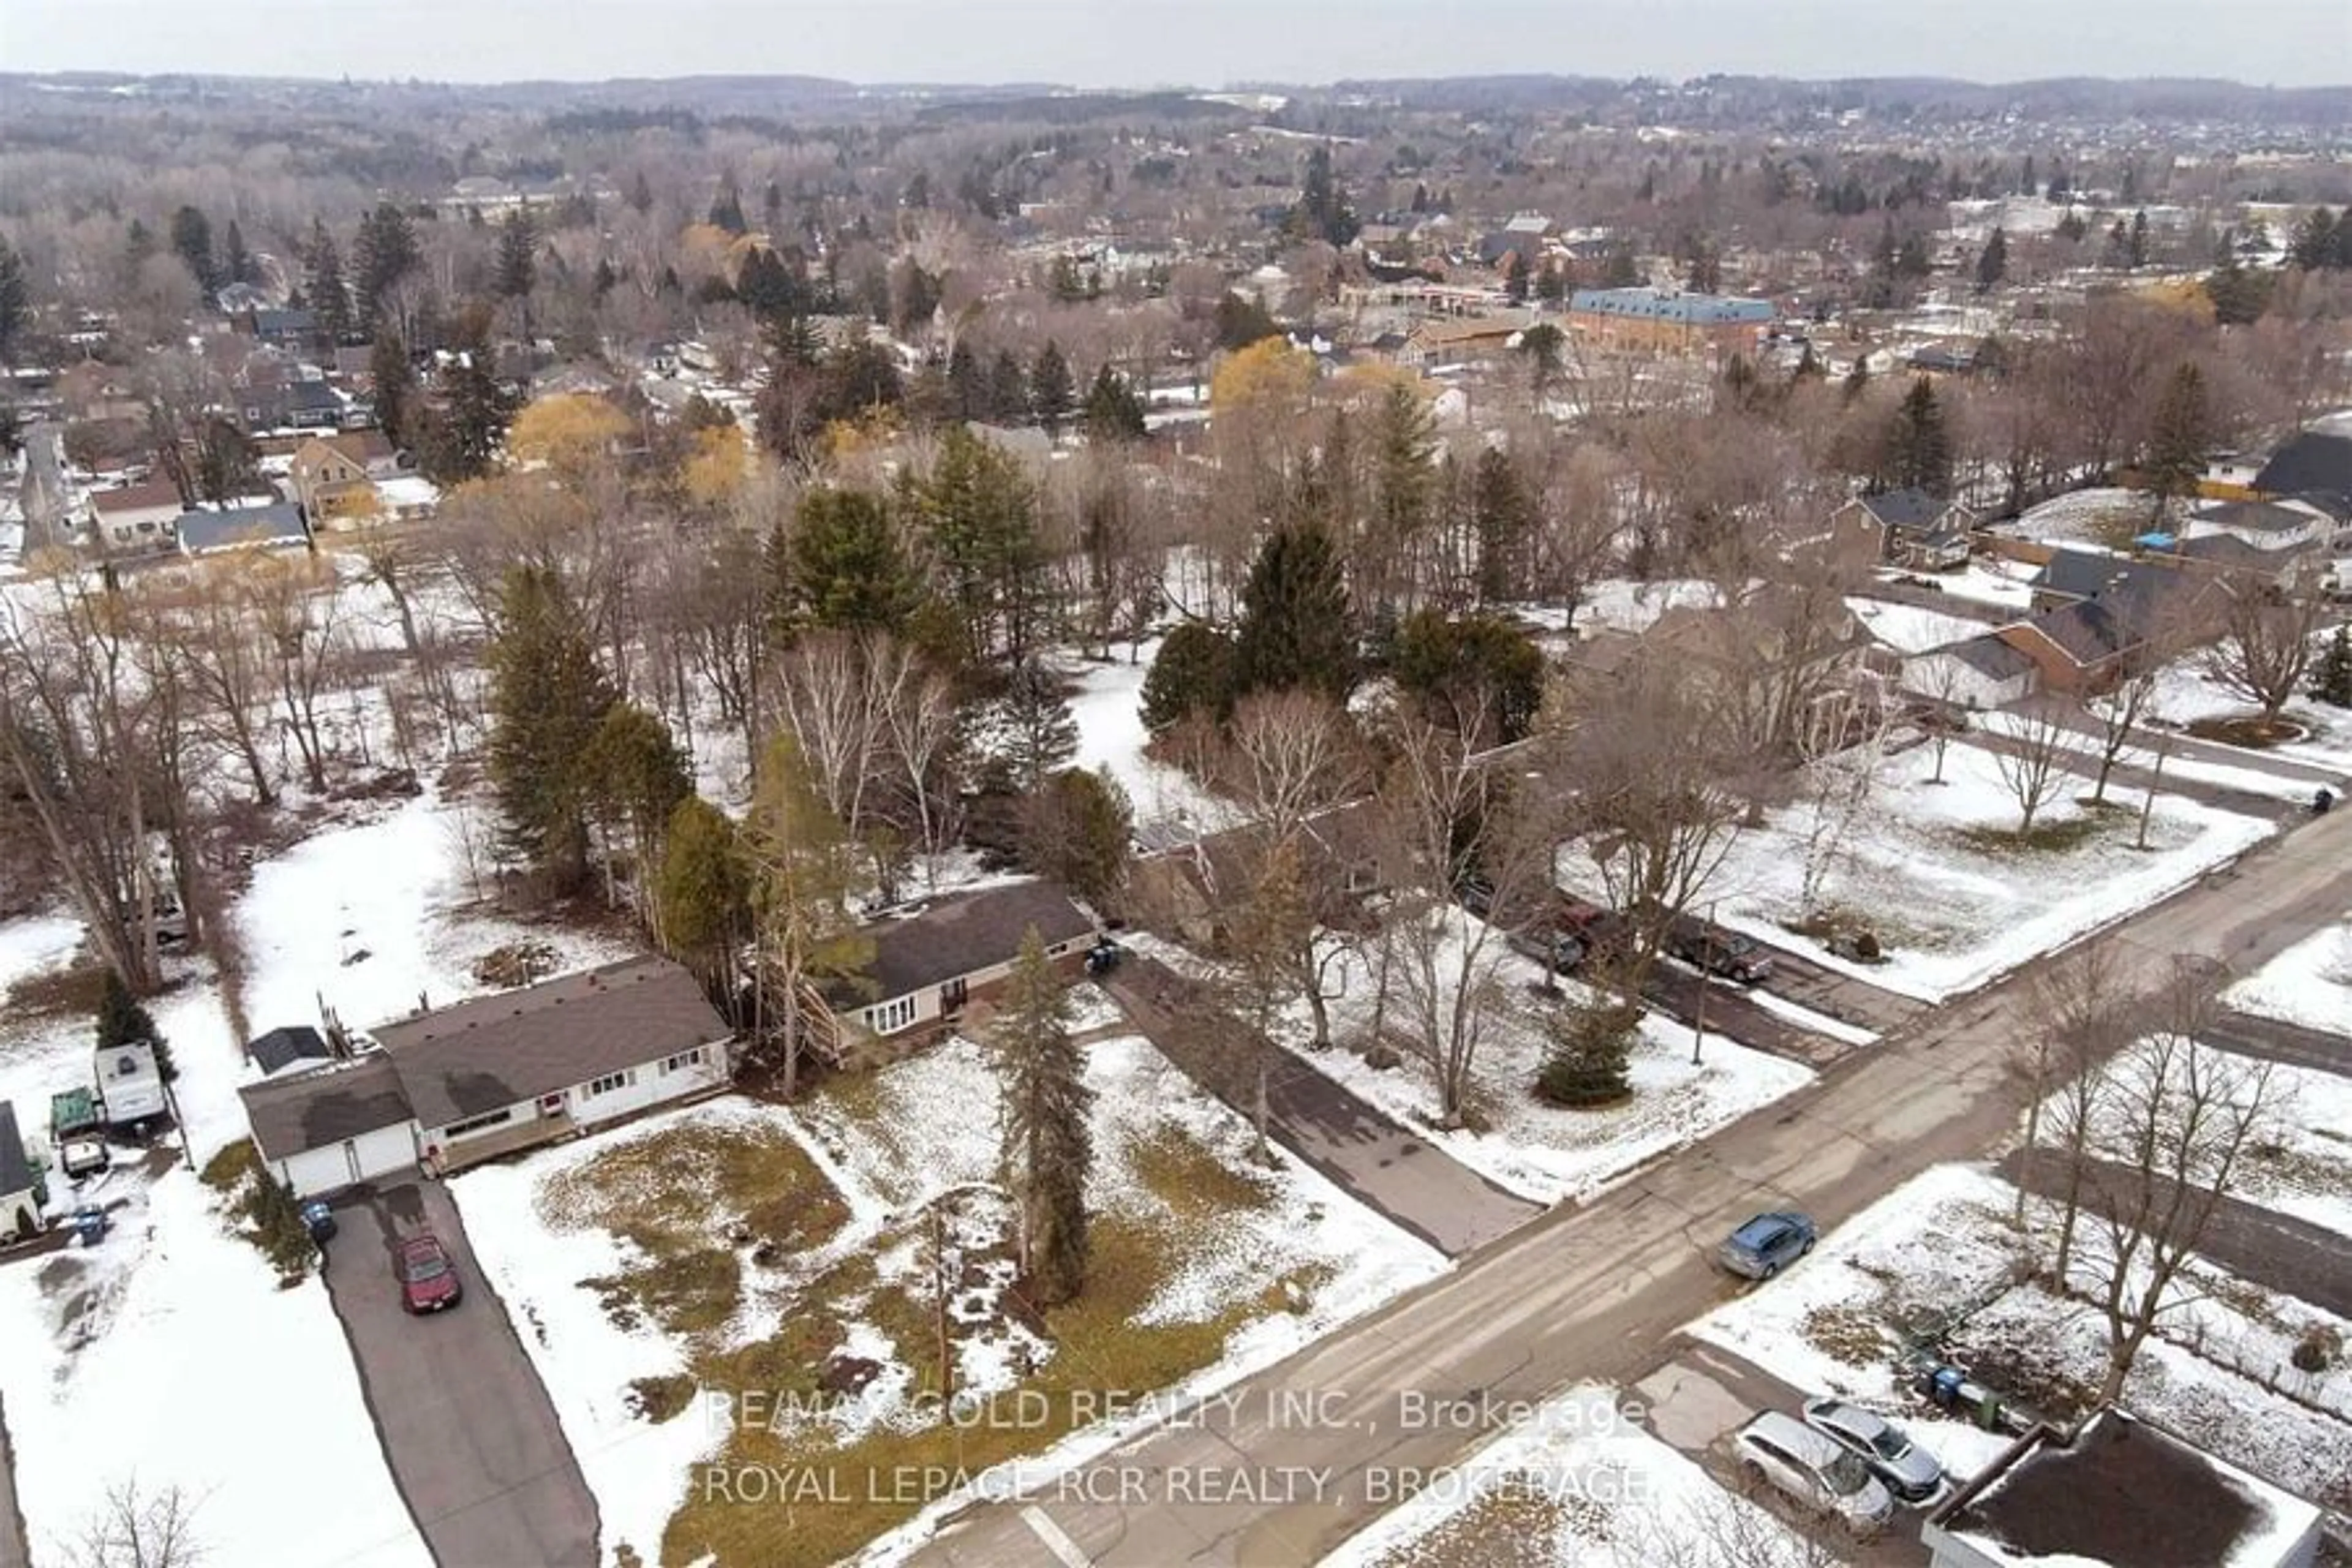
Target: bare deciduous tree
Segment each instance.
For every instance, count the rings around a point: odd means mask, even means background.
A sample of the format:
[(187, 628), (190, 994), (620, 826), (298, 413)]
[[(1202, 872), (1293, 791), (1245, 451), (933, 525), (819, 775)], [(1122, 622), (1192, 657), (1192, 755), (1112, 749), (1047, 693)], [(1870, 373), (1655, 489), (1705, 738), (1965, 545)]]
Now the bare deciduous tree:
[(2017, 722), (2006, 734), (2007, 743), (1993, 747), (1993, 758), (2000, 778), (2021, 809), (2021, 820), (2015, 835), (2021, 839), (2032, 833), (2037, 816), (2061, 793), (2066, 776), (2064, 762), (2071, 749), (2070, 732), (2056, 704), (2044, 700), (2017, 712)]
[(2221, 636), (2205, 655), (2205, 669), (2217, 682), (2259, 706), (2263, 721), (2272, 721), (2298, 692), (2309, 666), (2323, 604), (2322, 595), (2310, 584), (2288, 590), (2268, 584), (2240, 582), (2229, 584), (2220, 610)]
[(177, 1486), (149, 1493), (132, 1480), (109, 1488), (104, 1503), (83, 1528), (79, 1540), (67, 1550), (73, 1568), (192, 1568), (207, 1555), (193, 1525), (197, 1503)]

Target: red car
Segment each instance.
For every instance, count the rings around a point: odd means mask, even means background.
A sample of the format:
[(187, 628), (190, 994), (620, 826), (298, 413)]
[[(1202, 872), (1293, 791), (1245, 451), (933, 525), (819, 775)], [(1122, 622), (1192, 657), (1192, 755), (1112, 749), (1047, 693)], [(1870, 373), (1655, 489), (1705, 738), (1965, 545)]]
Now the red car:
[(450, 1258), (436, 1237), (426, 1232), (402, 1242), (395, 1256), (395, 1269), (400, 1281), (404, 1309), (414, 1315), (454, 1307), (462, 1298), (462, 1287)]

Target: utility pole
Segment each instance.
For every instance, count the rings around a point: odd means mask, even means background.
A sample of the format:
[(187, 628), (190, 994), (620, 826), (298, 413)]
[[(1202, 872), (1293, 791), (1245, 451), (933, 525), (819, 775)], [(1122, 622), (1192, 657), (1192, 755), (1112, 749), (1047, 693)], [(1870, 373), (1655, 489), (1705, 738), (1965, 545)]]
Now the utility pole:
[[(1703, 1065), (1702, 1050), (1706, 1028), (1706, 1000), (1711, 985), (1710, 971), (1703, 964), (1699, 966), (1697, 998), (1694, 1040), (1691, 1062), (1695, 1068)], [(1716, 928), (1715, 921), (1716, 903), (1711, 900), (1707, 915), (1707, 941), (1711, 943)]]

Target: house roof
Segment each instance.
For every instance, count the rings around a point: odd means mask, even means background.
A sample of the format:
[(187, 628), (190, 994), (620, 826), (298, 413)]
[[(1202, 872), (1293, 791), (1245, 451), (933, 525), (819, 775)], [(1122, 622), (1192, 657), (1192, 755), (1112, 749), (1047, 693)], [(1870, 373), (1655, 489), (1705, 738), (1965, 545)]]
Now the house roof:
[(1929, 1515), (1929, 1530), (1958, 1540), (1996, 1562), (2066, 1561), (2130, 1564), (2229, 1563), (2245, 1568), (2282, 1568), (2317, 1533), (2319, 1509), (2158, 1427), (2108, 1406), (2084, 1423), (2069, 1440), (2047, 1426), (2036, 1428)]
[(1870, 515), (1885, 527), (1916, 531), (1926, 531), (1953, 511), (1955, 503), (1916, 486), (1859, 497), (1860, 503)]
[(322, 1062), (333, 1060), (333, 1051), (319, 1031), (305, 1025), (271, 1029), (248, 1043), (246, 1055), (266, 1074), (275, 1074), (299, 1061)]
[(372, 1032), (395, 1065), (419, 1123), (430, 1129), (582, 1084), (599, 1077), (731, 1037), (733, 1031), (710, 1005), (689, 972), (666, 958), (641, 956), (376, 1026)]
[(2046, 612), (2025, 624), (2041, 632), (2078, 665), (2095, 665), (2121, 652), (2133, 644), (2121, 621), (2104, 601), (2092, 600), (2069, 605)]
[(0, 1194), (11, 1194), (29, 1191), (35, 1184), (35, 1174), (26, 1155), (12, 1102), (0, 1100)]
[(261, 308), (252, 311), (256, 335), (266, 334), (306, 335), (315, 329), (316, 320), (314, 313), (307, 310)]
[(2281, 495), (2322, 492), (2352, 497), (2352, 435), (2309, 430), (2298, 434), (2277, 449), (2253, 479), (2253, 489), (2265, 494)]
[(290, 543), (306, 542), (310, 535), (300, 508), (290, 501), (271, 504), (235, 507), (218, 510), (191, 510), (181, 512), (175, 526), (183, 551), (192, 554), (256, 543)]
[(1016, 955), (1027, 929), (1034, 925), (1047, 946), (1094, 933), (1097, 924), (1058, 885), (1034, 879), (942, 900), (912, 913), (867, 927), (863, 933), (874, 943), (874, 955), (866, 973), (871, 984), (859, 990), (853, 1005), (891, 1000), (1010, 961)]
[(406, 1122), (412, 1116), (411, 1103), (393, 1060), (382, 1052), (362, 1055), (346, 1066), (243, 1087), (239, 1090), (257, 1147), (266, 1158), (277, 1161)]
[(182, 497), (176, 486), (168, 479), (157, 479), (113, 489), (93, 491), (89, 497), (93, 508), (100, 516), (169, 508), (177, 510), (183, 504)]
[(2192, 521), (2243, 532), (2282, 533), (2304, 531), (2327, 522), (2326, 515), (2315, 507), (2289, 502), (2256, 501), (2228, 501), (2207, 506), (2195, 512)]
[(2078, 600), (2098, 599), (2151, 601), (2178, 584), (2173, 568), (2158, 563), (2097, 552), (2059, 549), (2031, 580), (2033, 590)]
[(1612, 289), (1578, 289), (1570, 298), (1572, 311), (1628, 319), (1654, 320), (1685, 325), (1760, 324), (1774, 320), (1777, 312), (1769, 301), (1634, 287)]
[(1949, 656), (1980, 674), (1996, 680), (2005, 680), (2031, 673), (2034, 667), (2032, 660), (1992, 631), (1935, 649), (1928, 657)]

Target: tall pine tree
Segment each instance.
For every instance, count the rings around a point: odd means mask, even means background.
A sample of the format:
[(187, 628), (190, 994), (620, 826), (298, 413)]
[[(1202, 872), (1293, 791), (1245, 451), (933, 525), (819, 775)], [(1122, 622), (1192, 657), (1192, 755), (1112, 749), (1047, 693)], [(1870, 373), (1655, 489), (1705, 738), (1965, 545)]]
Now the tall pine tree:
[(1318, 524), (1301, 521), (1275, 531), (1261, 547), (1244, 587), (1234, 660), (1234, 694), (1308, 686), (1343, 703), (1356, 682), (1357, 662), (1349, 598), (1340, 563), (1328, 532)]
[(354, 334), (354, 316), (341, 255), (322, 218), (314, 218), (310, 241), (304, 251), (304, 297), (313, 313), (320, 338), (329, 344), (339, 344)]
[(1019, 665), (1009, 678), (1004, 693), (991, 707), (982, 747), (1010, 789), (1024, 795), (1033, 795), (1076, 753), (1078, 730), (1058, 678), (1033, 658)]
[(1032, 1306), (1045, 1307), (1073, 1300), (1083, 1289), (1090, 1251), (1084, 1194), (1094, 1155), (1089, 1120), (1095, 1094), (1085, 1083), (1083, 1052), (1071, 1037), (1066, 982), (1054, 970), (1035, 927), (1026, 931), (994, 1023), (992, 1042), (1003, 1099), (1003, 1163), (1016, 1211), (1018, 1253), (1024, 1286)]
[(1885, 438), (1881, 479), (1886, 489), (1915, 487), (1939, 497), (1949, 494), (1953, 457), (1942, 406), (1932, 384), (1925, 375), (1916, 377), (1894, 416)]
[(383, 201), (362, 221), (353, 247), (352, 264), (353, 302), (359, 328), (373, 333), (391, 306), (394, 289), (422, 264), (422, 255), (408, 216), (395, 205)]
[(386, 438), (396, 449), (414, 450), (419, 432), (415, 426), (422, 407), (415, 373), (403, 342), (387, 327), (376, 331), (370, 354), (371, 396), (377, 421)]
[(2202, 374), (2194, 363), (2184, 361), (2176, 367), (2152, 418), (2143, 479), (2152, 497), (2152, 517), (2160, 522), (2172, 499), (2193, 495), (2205, 468), (2212, 439), (2210, 412)]
[(1029, 379), (1031, 410), (1050, 437), (1056, 437), (1074, 406), (1075, 390), (1072, 374), (1056, 342), (1049, 340), (1036, 356)]
[(97, 1050), (101, 1051), (122, 1045), (145, 1044), (151, 1048), (160, 1077), (167, 1083), (176, 1080), (178, 1074), (168, 1046), (145, 1006), (135, 998), (117, 973), (109, 968), (104, 976), (95, 1030)]
[(503, 846), (538, 874), (547, 890), (562, 895), (581, 888), (588, 875), (588, 813), (595, 789), (593, 744), (616, 695), (598, 662), (585, 615), (553, 568), (524, 564), (510, 570), (502, 589), (497, 629), (489, 651), (491, 730), (488, 751), (488, 771), (499, 807)]

